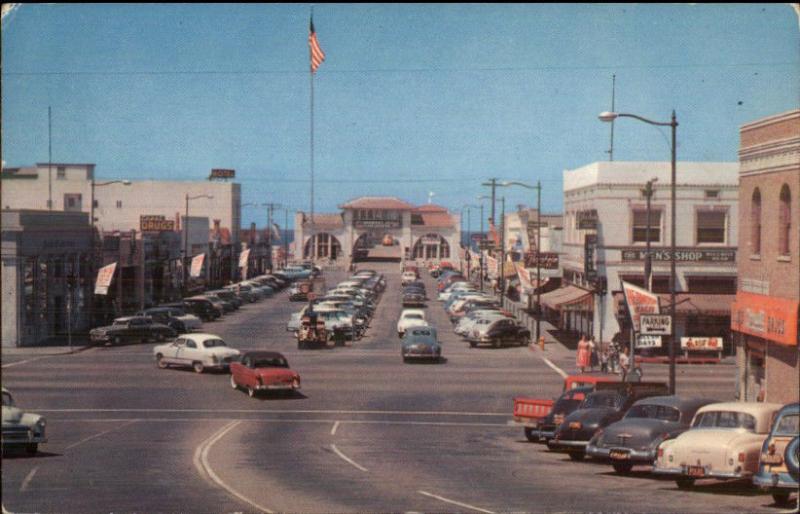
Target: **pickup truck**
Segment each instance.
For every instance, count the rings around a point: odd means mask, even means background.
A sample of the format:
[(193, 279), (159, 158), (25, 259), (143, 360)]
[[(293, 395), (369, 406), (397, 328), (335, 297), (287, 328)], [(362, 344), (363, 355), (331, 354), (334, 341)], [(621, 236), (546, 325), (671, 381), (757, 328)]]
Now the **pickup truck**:
[[(535, 442), (552, 438), (559, 421), (577, 407), (577, 403), (569, 400), (582, 400), (585, 394), (594, 390), (598, 382), (619, 382), (618, 378), (613, 375), (605, 375), (579, 374), (577, 375), (569, 375), (565, 379), (561, 397), (555, 400), (549, 399), (538, 399), (522, 397), (514, 398), (513, 420), (523, 426), (526, 438), (531, 442)], [(552, 412), (555, 405), (559, 405), (558, 412)], [(580, 397), (571, 398), (579, 393)], [(581, 391), (570, 392), (579, 388)], [(560, 414), (560, 418), (555, 417)]]

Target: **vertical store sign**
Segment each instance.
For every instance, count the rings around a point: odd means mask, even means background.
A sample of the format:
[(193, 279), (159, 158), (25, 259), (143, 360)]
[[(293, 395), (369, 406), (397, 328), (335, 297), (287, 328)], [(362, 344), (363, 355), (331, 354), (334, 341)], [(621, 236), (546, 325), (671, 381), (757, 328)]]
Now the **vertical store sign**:
[(114, 275), (117, 263), (115, 262), (99, 269), (96, 280), (95, 290), (94, 294), (99, 295), (107, 295)]
[(200, 277), (204, 261), (205, 253), (201, 253), (193, 257), (192, 259), (190, 271), (190, 277), (195, 278)]
[(596, 278), (597, 274), (595, 261), (597, 241), (597, 234), (586, 234), (584, 241), (584, 271), (585, 279), (590, 282)]
[(632, 324), (635, 332), (640, 333), (640, 315), (645, 314), (659, 314), (659, 300), (658, 296), (644, 289), (622, 281), (622, 287), (627, 307), (630, 314)]

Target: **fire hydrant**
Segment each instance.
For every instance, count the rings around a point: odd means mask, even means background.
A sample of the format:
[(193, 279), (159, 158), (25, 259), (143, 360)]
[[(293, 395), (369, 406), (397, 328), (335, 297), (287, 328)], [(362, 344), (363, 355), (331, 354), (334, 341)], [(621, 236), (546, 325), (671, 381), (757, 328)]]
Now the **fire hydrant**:
[(545, 340), (544, 336), (540, 336), (539, 341), (538, 341), (540, 349), (543, 351), (545, 350)]

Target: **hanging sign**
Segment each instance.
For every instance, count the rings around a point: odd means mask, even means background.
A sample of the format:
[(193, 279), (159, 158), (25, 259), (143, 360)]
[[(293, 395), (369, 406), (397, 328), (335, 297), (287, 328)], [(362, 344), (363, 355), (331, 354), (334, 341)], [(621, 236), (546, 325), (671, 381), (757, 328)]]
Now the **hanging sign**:
[(201, 276), (201, 271), (203, 266), (205, 254), (204, 252), (193, 257), (191, 262), (190, 275), (193, 279)]
[(640, 314), (640, 333), (643, 335), (670, 335), (672, 332), (672, 319), (670, 315), (654, 314)]
[(640, 324), (640, 316), (643, 314), (659, 314), (659, 300), (658, 296), (644, 289), (622, 281), (622, 287), (625, 299), (635, 332), (639, 333), (641, 331)]
[(638, 335), (636, 342), (636, 348), (660, 348), (662, 345), (662, 340), (661, 336), (657, 335)]
[(95, 290), (94, 294), (99, 295), (107, 295), (114, 275), (117, 264), (116, 262), (112, 263), (99, 269), (97, 276)]

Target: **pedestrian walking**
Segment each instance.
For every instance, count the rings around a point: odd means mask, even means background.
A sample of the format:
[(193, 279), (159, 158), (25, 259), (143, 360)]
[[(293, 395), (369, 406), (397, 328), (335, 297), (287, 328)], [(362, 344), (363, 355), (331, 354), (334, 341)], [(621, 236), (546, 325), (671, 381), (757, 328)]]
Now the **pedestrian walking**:
[(629, 350), (627, 346), (625, 346), (622, 352), (619, 357), (619, 365), (621, 372), (622, 378), (621, 376), (621, 381), (626, 381), (626, 376), (629, 370), (630, 360), (629, 355)]
[(585, 368), (589, 366), (590, 362), (590, 355), (589, 344), (587, 340), (583, 334), (582, 334), (578, 343), (577, 349), (576, 364), (580, 371), (580, 373), (585, 373)]
[(590, 366), (590, 371), (594, 372), (595, 367), (598, 365), (598, 361), (597, 348), (593, 337), (591, 335), (588, 339), (589, 354)]
[(602, 373), (608, 373), (609, 371), (608, 362), (609, 364), (609, 349), (607, 344), (600, 343), (601, 350), (600, 351), (600, 368)]

